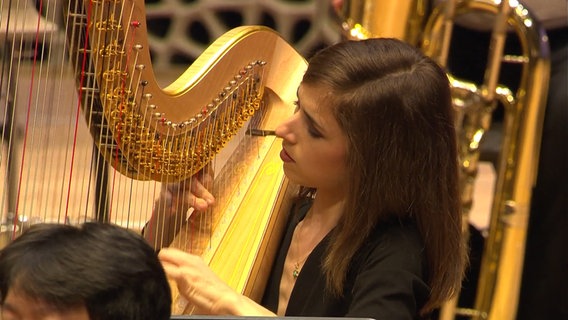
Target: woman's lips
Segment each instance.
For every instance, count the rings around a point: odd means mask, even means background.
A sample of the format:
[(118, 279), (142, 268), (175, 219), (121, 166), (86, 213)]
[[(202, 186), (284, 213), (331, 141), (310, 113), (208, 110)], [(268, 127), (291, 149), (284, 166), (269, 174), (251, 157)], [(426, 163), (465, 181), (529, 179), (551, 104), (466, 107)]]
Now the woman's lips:
[(281, 158), (283, 162), (294, 162), (294, 159), (287, 153), (285, 149), (282, 149), (280, 153), (280, 158)]

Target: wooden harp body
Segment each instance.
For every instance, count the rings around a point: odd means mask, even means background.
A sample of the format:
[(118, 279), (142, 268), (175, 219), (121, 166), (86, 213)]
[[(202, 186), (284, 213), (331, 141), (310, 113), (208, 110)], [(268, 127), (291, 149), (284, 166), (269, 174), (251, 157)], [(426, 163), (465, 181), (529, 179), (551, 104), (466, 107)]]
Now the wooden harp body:
[[(288, 210), (288, 198), (293, 189), (284, 176), (279, 155), (281, 144), (274, 136), (250, 134), (259, 130), (273, 130), (276, 124), (293, 113), (296, 91), (307, 65), (303, 57), (276, 33), (266, 27), (254, 26), (238, 27), (218, 39), (175, 81), (165, 88), (159, 86), (154, 75), (146, 33), (144, 1), (122, 0), (105, 0), (93, 1), (71, 0), (66, 20), (69, 24), (69, 52), (74, 66), (82, 110), (95, 143), (107, 162), (119, 172), (134, 179), (170, 183), (187, 179), (225, 153), (223, 164), (219, 165), (212, 190), (219, 202), (211, 212), (198, 213), (202, 218), (199, 223), (186, 223), (171, 245), (200, 254), (217, 274), (234, 288), (256, 300), (260, 299), (282, 230), (283, 221)], [(174, 313), (180, 313), (181, 309), (174, 306)]]

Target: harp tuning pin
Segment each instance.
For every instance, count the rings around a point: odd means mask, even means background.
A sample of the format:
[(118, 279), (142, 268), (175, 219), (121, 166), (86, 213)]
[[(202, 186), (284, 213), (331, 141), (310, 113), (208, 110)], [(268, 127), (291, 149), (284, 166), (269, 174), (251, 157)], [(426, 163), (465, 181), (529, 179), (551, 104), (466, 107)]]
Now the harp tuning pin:
[(135, 20), (131, 22), (131, 26), (136, 27), (134, 28), (140, 27), (141, 23), (139, 22), (141, 21)]
[(258, 63), (260, 66), (264, 66), (268, 63), (265, 61), (260, 61), (259, 59)]
[(221, 100), (218, 98), (216, 98), (212, 101), (216, 104), (219, 104)]
[(173, 129), (177, 129), (178, 125), (176, 123), (172, 123), (170, 120), (169, 124), (170, 122), (169, 126), (170, 124)]
[(144, 98), (148, 100), (152, 98), (152, 94), (150, 93), (146, 93), (145, 95), (144, 93)]
[(233, 78), (237, 81), (241, 80), (242, 79), (242, 75), (239, 74), (237, 75)]
[(145, 65), (143, 64), (138, 64), (137, 66), (136, 64), (136, 69), (140, 71), (145, 69)]
[(147, 106), (149, 107), (147, 108), (154, 110), (158, 107), (157, 106), (153, 104), (151, 104)]
[(215, 106), (214, 105), (213, 103), (208, 103), (210, 104), (207, 104), (206, 108), (211, 109)]
[(134, 45), (134, 49), (136, 50), (140, 50), (143, 49), (143, 46), (139, 44), (135, 44), (137, 45)]
[(237, 83), (237, 81), (235, 80), (231, 80), (229, 83), (230, 86), (232, 87), (236, 85)]
[(142, 80), (140, 83), (141, 86), (146, 87), (144, 86), (148, 85), (148, 81), (146, 80)]

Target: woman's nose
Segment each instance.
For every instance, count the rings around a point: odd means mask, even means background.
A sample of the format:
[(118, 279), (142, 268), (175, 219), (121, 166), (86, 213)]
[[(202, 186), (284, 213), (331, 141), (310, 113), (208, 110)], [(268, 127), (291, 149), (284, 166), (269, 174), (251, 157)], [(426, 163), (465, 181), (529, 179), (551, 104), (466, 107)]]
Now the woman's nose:
[(295, 115), (293, 115), (280, 123), (276, 128), (275, 131), (276, 136), (285, 140), (292, 142), (293, 137), (292, 130), (292, 124), (294, 116)]
[(288, 130), (287, 129), (285, 126), (285, 122), (280, 122), (282, 123), (278, 124), (275, 130), (275, 135), (280, 138), (284, 138), (285, 135)]

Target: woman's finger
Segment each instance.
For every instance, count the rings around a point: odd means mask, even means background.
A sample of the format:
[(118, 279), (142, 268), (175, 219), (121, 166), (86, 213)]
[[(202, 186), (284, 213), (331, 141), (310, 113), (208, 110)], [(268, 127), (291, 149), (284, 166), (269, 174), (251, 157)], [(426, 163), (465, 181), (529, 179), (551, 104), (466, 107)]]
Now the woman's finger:
[(190, 188), (191, 193), (196, 197), (195, 201), (195, 205), (199, 207), (213, 205), (215, 201), (214, 197), (201, 181), (195, 179), (191, 185)]
[(198, 256), (196, 256), (181, 250), (174, 248), (162, 248), (159, 253), (158, 256), (160, 260), (179, 266), (186, 262), (192, 261), (193, 258)]

